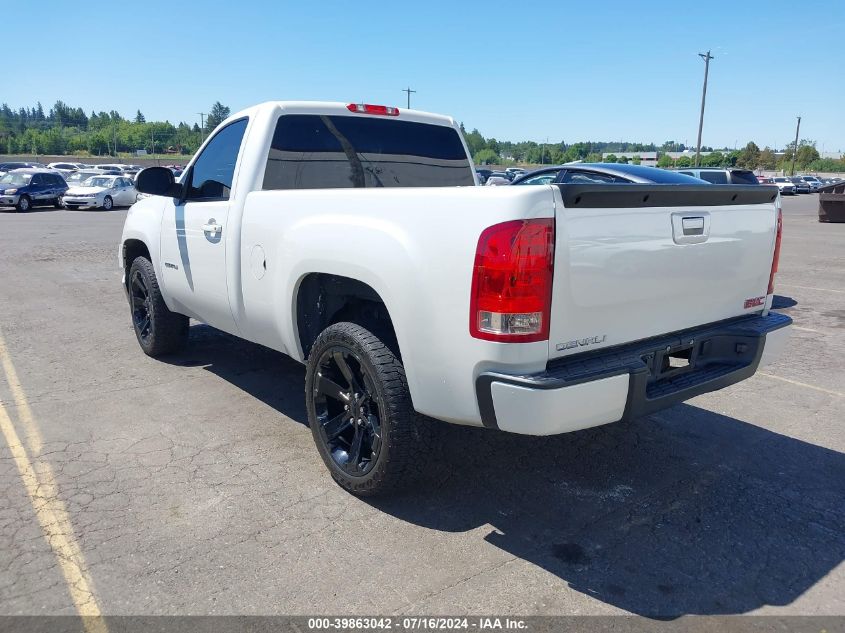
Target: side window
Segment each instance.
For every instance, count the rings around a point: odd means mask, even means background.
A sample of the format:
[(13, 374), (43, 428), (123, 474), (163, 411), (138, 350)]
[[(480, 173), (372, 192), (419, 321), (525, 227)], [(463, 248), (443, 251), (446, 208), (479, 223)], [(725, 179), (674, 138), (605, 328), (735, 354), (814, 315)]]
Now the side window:
[(690, 176), (696, 177), (695, 173), (691, 171), (679, 171), (679, 173), (684, 174)]
[(700, 173), (700, 178), (709, 182), (713, 184), (728, 184), (727, 175), (724, 171), (707, 171), (705, 170)]
[(218, 132), (205, 148), (194, 164), (192, 170), (187, 196), (187, 200), (228, 200), (230, 193), (236, 161), (246, 128), (248, 120), (243, 119), (230, 124)]
[(43, 179), (41, 174), (34, 174), (30, 182), (30, 185), (35, 186), (42, 186), (44, 183)]
[(556, 178), (559, 172), (556, 171), (539, 174), (525, 179), (515, 184), (520, 185), (544, 185), (552, 183)]
[(616, 182), (615, 178), (609, 175), (585, 171), (567, 171), (561, 181), (564, 183), (571, 183), (575, 184), (582, 183), (595, 183), (612, 184)]

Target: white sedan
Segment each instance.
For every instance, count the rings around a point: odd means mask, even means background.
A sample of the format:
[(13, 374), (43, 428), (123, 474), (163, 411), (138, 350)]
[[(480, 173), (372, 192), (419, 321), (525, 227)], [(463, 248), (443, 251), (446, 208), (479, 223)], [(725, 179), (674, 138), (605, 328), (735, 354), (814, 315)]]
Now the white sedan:
[(76, 209), (82, 207), (102, 208), (107, 211), (116, 206), (128, 206), (135, 203), (138, 195), (132, 180), (126, 177), (118, 176), (91, 176), (80, 185), (69, 188), (62, 198), (62, 205), (68, 209)]

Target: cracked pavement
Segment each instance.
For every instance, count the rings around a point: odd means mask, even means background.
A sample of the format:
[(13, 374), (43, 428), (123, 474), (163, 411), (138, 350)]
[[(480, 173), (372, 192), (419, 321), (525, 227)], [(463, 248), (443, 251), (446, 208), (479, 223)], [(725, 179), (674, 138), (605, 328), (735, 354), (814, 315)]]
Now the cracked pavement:
[[(38, 210), (24, 215), (0, 209), (0, 328), (26, 399), (23, 408), (6, 381), (0, 382), (0, 399), (22, 440), (42, 444), (29, 454), (37, 473), (52, 477), (103, 614), (605, 614), (630, 613), (671, 617), (686, 614), (845, 614), (845, 239), (845, 226), (815, 222), (816, 195), (786, 198), (783, 250), (776, 286), (780, 303), (796, 324), (787, 354), (763, 375), (627, 425), (613, 425), (553, 438), (531, 438), (456, 427), (445, 427), (438, 452), (430, 456), (432, 481), (405, 496), (365, 501), (344, 494), (327, 475), (304, 422), (303, 367), (279, 354), (194, 323), (187, 351), (162, 363), (143, 356), (134, 338), (115, 260), (124, 213)], [(73, 600), (5, 441), (0, 458), (0, 614), (74, 614)]]

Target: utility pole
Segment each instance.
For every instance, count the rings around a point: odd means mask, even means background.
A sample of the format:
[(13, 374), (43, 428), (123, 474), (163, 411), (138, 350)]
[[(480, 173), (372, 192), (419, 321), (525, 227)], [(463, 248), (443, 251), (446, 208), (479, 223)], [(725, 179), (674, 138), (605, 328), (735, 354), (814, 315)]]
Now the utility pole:
[(799, 115), (797, 118), (796, 134), (795, 137), (795, 142), (793, 150), (793, 155), (791, 167), (791, 176), (795, 176), (795, 166), (798, 148), (798, 142), (800, 126), (801, 118)]
[(705, 60), (705, 71), (703, 88), (701, 106), (697, 145), (695, 160), (695, 166), (698, 167), (700, 162), (701, 140), (702, 135), (705, 104), (710, 60), (714, 58), (708, 49), (706, 54), (699, 53), (700, 57)]
[(201, 124), (200, 128), (201, 134), (201, 141), (200, 146), (204, 141), (204, 128), (205, 124), (204, 121), (204, 117), (208, 115), (205, 113), (198, 113), (201, 118)]
[(410, 97), (411, 93), (415, 93), (418, 91), (410, 89), (410, 87), (407, 88), (402, 90), (402, 91), (407, 93), (407, 108), (410, 109)]

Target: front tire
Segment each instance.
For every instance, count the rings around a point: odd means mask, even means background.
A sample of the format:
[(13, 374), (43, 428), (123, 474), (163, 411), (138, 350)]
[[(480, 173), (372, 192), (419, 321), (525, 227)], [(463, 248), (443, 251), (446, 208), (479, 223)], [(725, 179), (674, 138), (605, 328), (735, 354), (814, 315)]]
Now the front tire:
[(309, 423), (318, 450), (332, 477), (344, 489), (358, 496), (369, 496), (384, 493), (408, 486), (423, 474), (423, 466), (431, 458), (432, 422), (414, 411), (402, 362), (380, 338), (360, 325), (342, 321), (330, 326), (319, 335), (310, 352), (306, 372), (306, 405)]
[(113, 206), (113, 199), (109, 196), (105, 196), (102, 207), (104, 210), (108, 211), (112, 210)]
[(165, 304), (157, 281), (152, 263), (144, 257), (137, 257), (131, 265), (127, 281), (133, 326), (138, 342), (145, 354), (152, 357), (157, 357), (179, 351), (187, 342), (189, 321), (188, 317), (170, 311)]
[(18, 203), (16, 206), (17, 212), (26, 212), (30, 211), (32, 207), (32, 203), (29, 197), (23, 194), (19, 199)]

